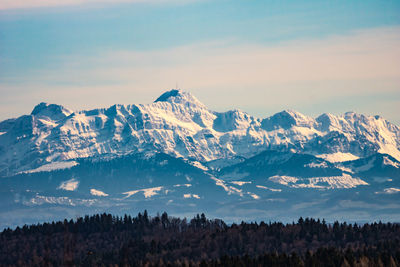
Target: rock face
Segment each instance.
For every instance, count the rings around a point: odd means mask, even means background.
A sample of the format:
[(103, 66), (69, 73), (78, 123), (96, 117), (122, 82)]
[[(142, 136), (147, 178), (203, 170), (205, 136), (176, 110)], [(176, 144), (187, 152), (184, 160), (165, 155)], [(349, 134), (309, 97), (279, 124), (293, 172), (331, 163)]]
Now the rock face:
[(349, 112), (341, 116), (323, 114), (315, 119), (290, 110), (280, 112), (268, 118), (260, 119), (238, 110), (219, 113), (210, 110), (190, 93), (179, 90), (172, 90), (164, 93), (154, 103), (142, 105), (115, 105), (105, 109), (74, 112), (59, 105), (41, 103), (34, 108), (31, 114), (0, 122), (0, 176), (8, 176), (21, 172), (36, 169), (42, 166), (82, 158), (94, 158), (109, 159), (119, 156), (137, 153), (160, 152), (202, 163), (222, 161), (237, 157), (249, 158), (266, 150), (288, 151), (315, 155), (333, 161), (343, 161), (371, 156), (378, 152), (387, 154), (398, 160), (400, 159), (400, 128), (378, 116), (368, 116)]

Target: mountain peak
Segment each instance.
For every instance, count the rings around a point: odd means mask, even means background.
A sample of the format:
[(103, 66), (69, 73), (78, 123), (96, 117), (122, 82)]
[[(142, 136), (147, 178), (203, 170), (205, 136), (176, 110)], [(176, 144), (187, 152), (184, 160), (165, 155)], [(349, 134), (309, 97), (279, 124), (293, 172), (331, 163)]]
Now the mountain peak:
[(273, 130), (279, 128), (288, 129), (292, 127), (292, 126), (311, 127), (314, 125), (315, 121), (313, 118), (304, 115), (296, 111), (292, 110), (285, 110), (278, 113), (277, 113), (270, 117), (263, 120), (262, 123), (263, 128), (267, 130)]
[(190, 93), (182, 90), (180, 89), (173, 89), (164, 93), (153, 102), (166, 102), (178, 104), (182, 104), (192, 106), (198, 106), (205, 107), (203, 103), (202, 103), (195, 97)]
[(366, 115), (357, 113), (353, 111), (349, 111), (344, 114), (344, 118), (347, 120), (356, 120), (363, 119), (367, 117)]
[(180, 90), (176, 89), (172, 89), (172, 90), (164, 92), (162, 95), (157, 98), (154, 102), (163, 102), (167, 101), (171, 98), (175, 97), (182, 94), (183, 92)]
[(31, 113), (31, 115), (35, 115), (39, 114), (42, 110), (46, 109), (49, 105), (49, 104), (45, 102), (40, 102), (42, 103), (37, 104), (34, 108)]
[(67, 109), (60, 105), (54, 104), (50, 104), (43, 102), (42, 102), (37, 105), (36, 105), (31, 113), (31, 115), (38, 116), (44, 116), (49, 118), (53, 120), (59, 120), (64, 118), (68, 116), (72, 113), (73, 113), (71, 110)]

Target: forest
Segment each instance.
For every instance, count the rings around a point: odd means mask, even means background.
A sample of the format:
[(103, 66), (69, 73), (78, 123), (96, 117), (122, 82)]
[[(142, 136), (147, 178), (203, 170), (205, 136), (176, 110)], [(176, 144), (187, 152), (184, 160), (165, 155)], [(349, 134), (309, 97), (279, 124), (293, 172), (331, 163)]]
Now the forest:
[(301, 218), (296, 222), (285, 224), (278, 222), (247, 222), (228, 224), (218, 219), (208, 219), (204, 214), (198, 215), (191, 219), (171, 217), (166, 212), (151, 217), (145, 211), (134, 217), (127, 215), (121, 217), (108, 214), (100, 214), (69, 220), (32, 225), (3, 230), (0, 235), (0, 266), (7, 266), (400, 266), (400, 223), (369, 223), (360, 225), (341, 222), (327, 223), (323, 220), (308, 218)]

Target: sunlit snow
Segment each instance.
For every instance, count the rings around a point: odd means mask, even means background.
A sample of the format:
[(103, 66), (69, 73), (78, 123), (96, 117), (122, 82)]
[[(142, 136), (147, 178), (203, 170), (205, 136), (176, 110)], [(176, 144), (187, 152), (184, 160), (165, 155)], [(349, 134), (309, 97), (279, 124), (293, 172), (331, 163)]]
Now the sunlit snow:
[(94, 189), (90, 189), (90, 191), (91, 195), (98, 196), (108, 196), (108, 194), (107, 194), (102, 191)]
[(243, 186), (245, 184), (250, 184), (253, 182), (249, 181), (231, 181), (232, 184), (237, 184), (235, 185)]
[(256, 185), (257, 188), (268, 190), (275, 192), (281, 192), (282, 190), (281, 189), (277, 189), (266, 187), (267, 186)]
[(153, 196), (159, 194), (157, 193), (163, 189), (163, 188), (161, 185), (160, 187), (156, 187), (144, 189), (130, 191), (122, 193), (123, 194), (127, 195), (126, 196), (125, 198), (128, 198), (134, 195), (139, 192), (143, 192), (145, 198), (149, 198)]
[(276, 175), (278, 176), (273, 176), (269, 178), (270, 181), (281, 184), (286, 185), (288, 185), (290, 183), (296, 183), (299, 179), (295, 177), (285, 176), (280, 176)]
[(60, 162), (54, 162), (47, 164), (41, 166), (35, 169), (29, 170), (30, 171), (25, 171), (25, 173), (34, 173), (38, 172), (51, 171), (61, 169), (71, 168), (72, 167), (77, 165), (79, 164), (75, 161), (64, 161)]
[(174, 185), (174, 187), (190, 187), (193, 185), (189, 184), (178, 184)]
[(382, 191), (380, 192), (375, 192), (375, 194), (393, 194), (400, 193), (400, 189), (398, 188), (387, 188)]
[(313, 162), (310, 163), (303, 166), (305, 167), (314, 168), (327, 168), (328, 166), (326, 162), (317, 163)]
[[(389, 154), (399, 160), (400, 156), (398, 137), (400, 133), (399, 127), (379, 117), (362, 115), (351, 112), (338, 116), (324, 114), (315, 119), (294, 111), (286, 110), (264, 119), (254, 117), (240, 110), (221, 112), (213, 112), (189, 93), (179, 90), (165, 93), (170, 96), (164, 101), (141, 105), (115, 105), (108, 108), (75, 112), (70, 111), (64, 107), (45, 104), (39, 104), (28, 118), (35, 122), (32, 130), (35, 134), (29, 138), (24, 132), (24, 116), (15, 119), (13, 132), (7, 132), (8, 138), (1, 138), (0, 146), (8, 148), (2, 156), (0, 164), (11, 173), (17, 173), (26, 170), (33, 172), (73, 167), (75, 159), (104, 156), (105, 158), (128, 154), (137, 151), (154, 154), (154, 146), (161, 152), (193, 161), (191, 164), (205, 171), (204, 162), (217, 161), (234, 158), (248, 158), (264, 151), (266, 147), (273, 149), (285, 147), (293, 147), (293, 151), (309, 153), (333, 162), (339, 162), (357, 159), (365, 154), (378, 152)], [(342, 145), (328, 139), (323, 143), (314, 142), (319, 138), (323, 139), (333, 133), (343, 136), (345, 142), (352, 143)], [(32, 164), (31, 151), (32, 147), (39, 148), (37, 159), (45, 165), (38, 168)], [(230, 177), (221, 177), (226, 180), (236, 180), (244, 178), (244, 174), (239, 173)], [(137, 128), (136, 121), (146, 121), (145, 129)], [(129, 133), (123, 129), (130, 129)], [(130, 142), (133, 137), (136, 141)], [(18, 162), (13, 161), (18, 158)]]
[(383, 162), (385, 165), (389, 165), (394, 167), (396, 168), (400, 168), (400, 164), (396, 162), (393, 162), (392, 160), (385, 156), (384, 158), (383, 156)]
[(360, 158), (350, 153), (336, 152), (337, 153), (325, 154), (320, 154), (315, 156), (326, 160), (333, 163), (339, 162), (343, 162), (353, 160), (359, 159)]
[(199, 195), (195, 194), (193, 194), (187, 193), (189, 194), (184, 194), (183, 197), (186, 198), (193, 198), (200, 199)]
[(257, 195), (253, 193), (249, 192), (247, 193), (254, 199), (258, 199), (261, 198)]
[(71, 179), (67, 181), (62, 182), (58, 188), (56, 189), (60, 189), (68, 191), (74, 191), (78, 188), (79, 182), (79, 181), (74, 178)]
[(208, 168), (199, 162), (197, 161), (192, 161), (194, 162), (190, 162), (190, 164), (196, 167), (205, 171), (209, 170), (208, 169)]
[(29, 206), (35, 205), (52, 204), (62, 205), (73, 206), (83, 205), (84, 206), (91, 206), (96, 203), (96, 199), (72, 199), (67, 197), (63, 197), (45, 196), (37, 195), (33, 198), (32, 198), (28, 201), (24, 201), (23, 204)]
[(280, 176), (278, 175), (270, 177), (269, 180), (273, 182), (294, 188), (312, 188), (323, 189), (346, 188), (352, 188), (356, 187), (360, 185), (367, 185), (369, 184), (358, 178), (353, 177), (347, 174), (343, 174), (342, 176), (317, 177), (307, 178), (302, 178), (287, 176)]
[(242, 190), (235, 188), (236, 187), (226, 185), (226, 182), (224, 180), (216, 178), (217, 177), (211, 177), (211, 179), (215, 181), (216, 185), (221, 187), (229, 194), (240, 194), (238, 195), (243, 196)]

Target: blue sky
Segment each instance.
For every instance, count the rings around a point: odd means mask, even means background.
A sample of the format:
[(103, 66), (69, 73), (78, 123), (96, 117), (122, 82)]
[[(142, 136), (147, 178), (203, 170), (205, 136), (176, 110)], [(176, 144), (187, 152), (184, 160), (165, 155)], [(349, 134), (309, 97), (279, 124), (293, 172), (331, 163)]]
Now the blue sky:
[(400, 1), (237, 1), (123, 0), (119, 1), (101, 0), (5, 0), (0, 3), (0, 120), (29, 113), (34, 105), (42, 101), (62, 104), (76, 110), (107, 106), (114, 104), (149, 103), (178, 82), (181, 88), (190, 91), (211, 108), (218, 111), (239, 108), (259, 117), (265, 117), (284, 109), (294, 109), (312, 116), (326, 112), (340, 114), (350, 110), (373, 115), (378, 114), (400, 125)]

